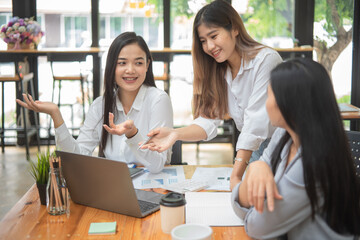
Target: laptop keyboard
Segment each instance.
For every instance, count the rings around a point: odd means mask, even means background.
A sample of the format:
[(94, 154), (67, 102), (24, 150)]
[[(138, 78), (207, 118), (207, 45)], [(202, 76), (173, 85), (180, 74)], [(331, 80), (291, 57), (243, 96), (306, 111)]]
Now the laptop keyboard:
[(155, 203), (143, 201), (142, 200), (138, 200), (140, 207), (142, 213), (144, 213), (150, 210), (155, 208), (156, 207), (160, 205)]

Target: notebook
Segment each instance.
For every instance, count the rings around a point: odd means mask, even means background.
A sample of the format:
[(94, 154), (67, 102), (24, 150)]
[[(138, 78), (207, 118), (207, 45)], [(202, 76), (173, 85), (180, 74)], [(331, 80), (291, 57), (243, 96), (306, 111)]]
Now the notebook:
[(159, 202), (163, 194), (142, 190), (134, 189), (128, 166), (123, 162), (115, 161), (103, 158), (66, 152), (57, 150), (55, 155), (61, 158), (62, 169), (72, 201), (76, 203), (96, 208), (139, 218), (144, 217), (160, 209)]

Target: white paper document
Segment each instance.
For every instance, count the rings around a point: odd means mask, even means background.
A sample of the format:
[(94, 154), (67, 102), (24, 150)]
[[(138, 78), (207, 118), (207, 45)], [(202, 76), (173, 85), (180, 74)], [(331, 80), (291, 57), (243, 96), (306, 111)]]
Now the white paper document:
[(133, 179), (133, 184), (135, 189), (159, 188), (161, 188), (164, 184), (171, 185), (171, 184), (180, 182), (185, 180), (185, 178), (183, 166), (178, 166), (174, 167), (166, 167), (159, 173), (156, 174), (150, 173), (146, 168), (144, 173), (134, 178)]
[(243, 222), (234, 212), (231, 205), (231, 192), (185, 192), (186, 206), (186, 223), (190, 223), (203, 224), (211, 226), (242, 226), (245, 224)]
[(197, 167), (192, 177), (195, 180), (206, 181), (209, 187), (206, 188), (206, 190), (215, 190), (226, 191), (230, 191), (230, 176), (233, 168), (229, 167), (210, 168), (202, 167)]

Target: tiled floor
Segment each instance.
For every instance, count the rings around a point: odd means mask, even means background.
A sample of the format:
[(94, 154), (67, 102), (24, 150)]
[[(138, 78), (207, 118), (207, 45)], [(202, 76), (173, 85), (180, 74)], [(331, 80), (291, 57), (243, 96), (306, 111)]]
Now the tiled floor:
[[(12, 207), (26, 192), (35, 182), (29, 173), (29, 164), (25, 157), (25, 149), (21, 147), (5, 147), (5, 153), (0, 153), (0, 221), (4, 216)], [(182, 149), (183, 150), (182, 154), (183, 162), (186, 162), (191, 165), (205, 165), (209, 164), (213, 165), (220, 164), (228, 164), (232, 163), (233, 149), (231, 144), (200, 144), (198, 155), (196, 152), (196, 144), (183, 144)], [(37, 147), (31, 147), (31, 158), (36, 159)], [(46, 151), (48, 147), (42, 147), (41, 151)]]

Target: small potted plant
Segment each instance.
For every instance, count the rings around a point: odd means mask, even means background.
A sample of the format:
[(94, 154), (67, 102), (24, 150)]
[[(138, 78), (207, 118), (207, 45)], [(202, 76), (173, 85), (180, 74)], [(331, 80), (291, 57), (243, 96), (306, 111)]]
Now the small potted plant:
[(49, 176), (49, 172), (50, 166), (49, 161), (51, 156), (55, 156), (55, 152), (51, 155), (49, 151), (45, 153), (39, 152), (37, 155), (37, 162), (30, 161), (30, 173), (35, 180), (39, 193), (40, 200), (42, 205), (46, 205), (46, 189)]

